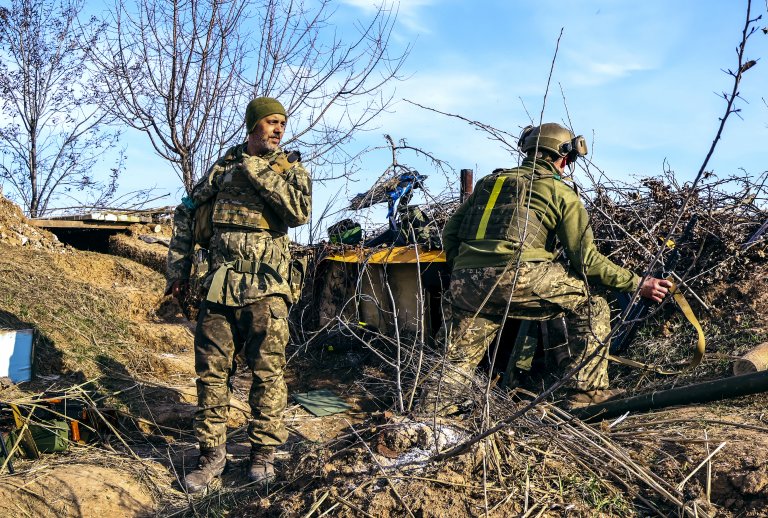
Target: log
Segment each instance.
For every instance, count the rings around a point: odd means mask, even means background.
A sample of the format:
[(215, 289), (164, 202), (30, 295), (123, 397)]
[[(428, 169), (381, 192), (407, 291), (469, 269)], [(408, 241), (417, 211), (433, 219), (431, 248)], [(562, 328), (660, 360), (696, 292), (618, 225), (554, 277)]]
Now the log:
[(768, 370), (768, 341), (759, 345), (734, 362), (733, 367), (733, 373), (737, 376)]

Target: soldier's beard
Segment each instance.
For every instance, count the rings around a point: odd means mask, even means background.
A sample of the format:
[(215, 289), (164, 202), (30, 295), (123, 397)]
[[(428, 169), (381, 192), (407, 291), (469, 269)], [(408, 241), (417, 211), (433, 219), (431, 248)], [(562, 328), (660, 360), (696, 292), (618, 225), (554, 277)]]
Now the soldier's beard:
[(257, 135), (256, 141), (257, 153), (258, 155), (269, 153), (277, 150), (279, 146), (280, 138), (278, 137), (267, 135)]
[(277, 150), (279, 145), (280, 139), (276, 137), (265, 136), (265, 137), (262, 141), (263, 148), (267, 151), (273, 151)]

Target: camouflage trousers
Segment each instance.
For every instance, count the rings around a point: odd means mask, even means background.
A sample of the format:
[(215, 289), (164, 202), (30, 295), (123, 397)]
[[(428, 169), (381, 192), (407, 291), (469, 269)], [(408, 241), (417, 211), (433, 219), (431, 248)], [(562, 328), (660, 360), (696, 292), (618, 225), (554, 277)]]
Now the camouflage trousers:
[(248, 430), (249, 441), (256, 446), (278, 446), (284, 443), (288, 436), (283, 419), (283, 412), (287, 403), (287, 388), (284, 380), (285, 348), (289, 337), (287, 304), (282, 296), (267, 296), (243, 307), (231, 307), (204, 301), (199, 314), (195, 337), (195, 367), (198, 378), (197, 382), (198, 408), (194, 418), (194, 427), (197, 438), (202, 447), (210, 448), (226, 443), (226, 426), (231, 395), (229, 381), (235, 356), (242, 352), (253, 378), (249, 396), (249, 402), (252, 412)]
[[(586, 284), (566, 268), (564, 264), (555, 262), (527, 262), (521, 264), (515, 277), (515, 268), (493, 267), (457, 270), (453, 272), (448, 296), (451, 315), (438, 333), (438, 343), (446, 343), (445, 355), (446, 363), (442, 373), (440, 399), (447, 402), (458, 400), (456, 395), (470, 391), (474, 372), (484, 355), (488, 353), (503, 323), (503, 317), (509, 301), (508, 318), (528, 320), (546, 320), (565, 315), (568, 331), (568, 343), (560, 344), (545, 352), (560, 375), (571, 370), (599, 348), (610, 331), (610, 309), (604, 296), (589, 292)], [(607, 349), (603, 349), (576, 372), (566, 386), (582, 391), (608, 388)], [(436, 383), (428, 381), (423, 399), (430, 408), (440, 407), (435, 390)]]

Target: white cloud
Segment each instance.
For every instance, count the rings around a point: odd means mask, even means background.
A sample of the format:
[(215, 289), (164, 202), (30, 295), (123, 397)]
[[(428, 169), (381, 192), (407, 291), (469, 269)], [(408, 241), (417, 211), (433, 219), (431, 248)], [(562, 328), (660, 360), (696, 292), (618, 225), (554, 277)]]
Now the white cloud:
[(610, 81), (623, 78), (637, 72), (650, 70), (654, 67), (637, 62), (620, 60), (602, 61), (594, 61), (581, 64), (578, 68), (570, 70), (568, 74), (568, 83), (574, 86), (594, 86), (603, 84)]
[(648, 70), (650, 67), (637, 63), (629, 63), (623, 62), (621, 63), (597, 62), (586, 64), (586, 68), (591, 72), (600, 76), (612, 78), (622, 77), (636, 71)]
[(418, 34), (430, 34), (431, 28), (424, 22), (429, 18), (424, 15), (423, 9), (430, 7), (439, 2), (439, 0), (406, 0), (399, 2), (388, 0), (341, 0), (341, 3), (364, 11), (365, 13), (369, 14), (375, 11), (384, 3), (393, 7), (398, 12), (398, 21), (403, 27), (412, 32)]

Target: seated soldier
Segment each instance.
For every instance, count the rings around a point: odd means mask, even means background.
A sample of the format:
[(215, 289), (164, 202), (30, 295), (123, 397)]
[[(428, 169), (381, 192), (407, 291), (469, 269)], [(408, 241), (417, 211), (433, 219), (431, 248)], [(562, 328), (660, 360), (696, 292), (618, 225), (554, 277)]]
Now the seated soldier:
[[(447, 339), (447, 366), (441, 384), (429, 380), (422, 396), (422, 410), (448, 414), (457, 410), (456, 402), (467, 399), (473, 373), (502, 326), (504, 317), (544, 321), (564, 314), (568, 327), (568, 345), (557, 349), (552, 359), (560, 373), (567, 372), (600, 349), (567, 383), (571, 401), (583, 404), (600, 402), (614, 395), (608, 388), (606, 337), (610, 330), (610, 312), (606, 298), (589, 290), (588, 282), (625, 292), (633, 292), (642, 280), (639, 276), (613, 263), (596, 249), (587, 211), (576, 192), (562, 181), (563, 171), (587, 152), (586, 139), (555, 123), (546, 123), (538, 127), (528, 126), (521, 134), (519, 146), (527, 156), (520, 166), (512, 169), (498, 169), (478, 182), (472, 194), (449, 219), (444, 229), (443, 238), (448, 263), (452, 270), (450, 288), (447, 295), (452, 313), (440, 333), (440, 339)], [(672, 285), (668, 280), (647, 277), (640, 288), (640, 295), (660, 303)], [(564, 248), (565, 260), (556, 260), (556, 242)]]

